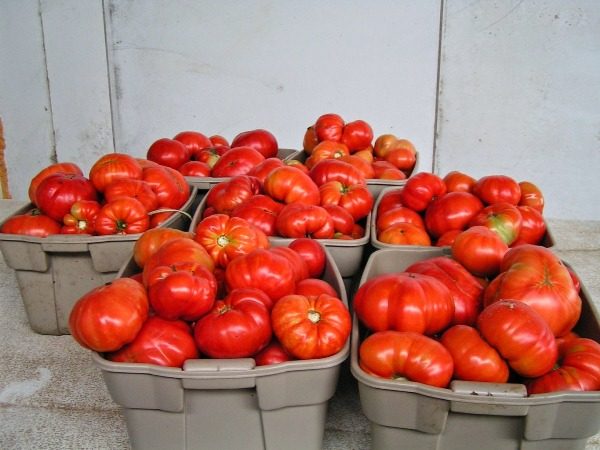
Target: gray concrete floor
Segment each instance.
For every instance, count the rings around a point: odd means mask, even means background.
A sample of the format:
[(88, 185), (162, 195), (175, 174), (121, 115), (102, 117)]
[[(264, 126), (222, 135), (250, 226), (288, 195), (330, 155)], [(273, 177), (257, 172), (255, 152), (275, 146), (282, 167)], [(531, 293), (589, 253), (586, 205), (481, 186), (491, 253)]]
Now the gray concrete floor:
[[(125, 420), (118, 406), (112, 401), (99, 371), (91, 362), (90, 353), (78, 346), (70, 336), (48, 336), (36, 334), (30, 329), (13, 271), (0, 259), (0, 449), (77, 449), (81, 448), (116, 449), (128, 449), (129, 443)], [(549, 220), (549, 225), (555, 239), (557, 253), (576, 270), (598, 308), (600, 307), (600, 222), (582, 222)], [(348, 365), (344, 363), (336, 394), (330, 402), (325, 427), (323, 449), (366, 449), (370, 446), (369, 423), (362, 414), (355, 381), (349, 371)], [(23, 202), (0, 201), (0, 220), (19, 207)], [(586, 450), (600, 450), (600, 434), (589, 439)]]

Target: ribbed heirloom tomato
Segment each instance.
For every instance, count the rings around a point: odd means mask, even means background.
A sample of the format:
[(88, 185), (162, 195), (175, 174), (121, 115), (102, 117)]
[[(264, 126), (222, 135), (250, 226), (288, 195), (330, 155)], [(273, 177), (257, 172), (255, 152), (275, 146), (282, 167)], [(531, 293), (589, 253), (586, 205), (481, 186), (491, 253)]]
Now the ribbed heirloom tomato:
[(77, 164), (69, 162), (65, 162), (59, 163), (52, 164), (44, 168), (31, 179), (28, 191), (28, 195), (31, 202), (37, 206), (36, 191), (38, 186), (44, 179), (50, 175), (57, 173), (73, 174), (82, 176), (84, 175), (81, 169)]
[(274, 200), (268, 195), (258, 194), (253, 196), (232, 210), (230, 216), (244, 219), (259, 229), (268, 236), (273, 236), (277, 234), (276, 225), (276, 218), (284, 205)]
[(295, 238), (310, 237), (317, 239), (330, 239), (334, 237), (335, 230), (333, 219), (323, 207), (298, 203), (292, 203), (286, 205), (279, 214), (276, 221), (276, 227), (279, 235), (283, 237)]
[(35, 208), (23, 214), (13, 215), (5, 221), (0, 229), (1, 233), (26, 235), (30, 236), (43, 238), (53, 234), (59, 234), (61, 231), (61, 227), (58, 222), (39, 211), (39, 209)]
[(190, 238), (192, 237), (190, 233), (186, 231), (170, 228), (154, 228), (148, 230), (142, 234), (139, 239), (135, 242), (133, 250), (133, 256), (136, 263), (140, 268), (143, 268), (146, 262), (158, 249), (161, 245), (170, 240), (177, 238)]
[(68, 234), (93, 234), (95, 231), (95, 221), (97, 216), (101, 209), (101, 204), (94, 200), (81, 200), (72, 204), (70, 211), (63, 218), (63, 226), (61, 229), (61, 233)]
[(401, 191), (401, 200), (403, 205), (419, 212), (425, 210), (434, 199), (440, 197), (446, 193), (446, 186), (443, 180), (438, 176), (434, 174), (426, 172), (421, 172), (408, 179)]
[(274, 169), (265, 179), (263, 185), (264, 192), (276, 200), (287, 204), (292, 203), (299, 203), (317, 205), (320, 203), (320, 196), (318, 187), (309, 175), (296, 168), (289, 166), (284, 166)]
[(276, 157), (278, 152), (278, 143), (276, 137), (270, 132), (264, 129), (256, 129), (253, 130), (242, 132), (235, 136), (231, 143), (231, 148), (246, 146), (252, 148), (262, 154), (264, 158)]
[(320, 277), (322, 274), (325, 268), (326, 255), (324, 250), (320, 243), (313, 239), (309, 238), (296, 238), (289, 245), (289, 247), (298, 253), (305, 261), (307, 265), (310, 277)]
[(100, 235), (121, 234), (135, 234), (144, 232), (150, 227), (150, 220), (146, 210), (143, 204), (134, 198), (126, 197), (122, 197), (109, 202), (102, 206), (95, 219), (94, 228), (95, 232)]
[(258, 151), (248, 146), (239, 146), (231, 149), (223, 153), (212, 168), (211, 175), (215, 177), (230, 177), (248, 174), (251, 169), (265, 160), (265, 157)]
[(73, 174), (56, 173), (46, 177), (39, 184), (35, 195), (38, 208), (45, 214), (57, 221), (62, 222), (64, 216), (69, 213), (73, 203), (79, 200), (97, 200), (98, 196), (96, 190), (91, 182), (84, 176)]
[(261, 193), (261, 186), (258, 178), (244, 175), (234, 177), (228, 181), (219, 183), (211, 189), (209, 191), (206, 196), (206, 207), (212, 207), (218, 213), (230, 214), (237, 207), (243, 204), (255, 195)]
[(99, 192), (103, 192), (106, 186), (117, 179), (124, 178), (142, 179), (142, 168), (137, 160), (133, 157), (127, 154), (121, 153), (110, 153), (102, 156), (94, 163), (89, 172), (89, 178), (95, 187)]

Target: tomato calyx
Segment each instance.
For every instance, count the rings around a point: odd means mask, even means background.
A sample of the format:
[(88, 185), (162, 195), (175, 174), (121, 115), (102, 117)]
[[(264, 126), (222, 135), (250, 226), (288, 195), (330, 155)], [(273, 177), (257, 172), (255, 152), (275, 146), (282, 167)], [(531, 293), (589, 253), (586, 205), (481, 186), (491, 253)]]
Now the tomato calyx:
[(218, 246), (223, 248), (227, 246), (231, 241), (226, 235), (221, 235), (217, 238), (216, 242)]
[(321, 315), (318, 311), (314, 310), (310, 310), (307, 312), (307, 316), (310, 321), (315, 324), (319, 322), (321, 319)]

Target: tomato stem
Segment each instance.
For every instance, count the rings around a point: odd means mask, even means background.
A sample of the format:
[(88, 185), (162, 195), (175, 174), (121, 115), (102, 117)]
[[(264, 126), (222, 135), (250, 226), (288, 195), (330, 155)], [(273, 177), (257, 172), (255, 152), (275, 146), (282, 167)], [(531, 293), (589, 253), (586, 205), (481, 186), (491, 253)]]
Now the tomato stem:
[(317, 323), (320, 321), (321, 317), (320, 313), (317, 311), (313, 310), (309, 310), (308, 313), (308, 318), (311, 322), (316, 324)]

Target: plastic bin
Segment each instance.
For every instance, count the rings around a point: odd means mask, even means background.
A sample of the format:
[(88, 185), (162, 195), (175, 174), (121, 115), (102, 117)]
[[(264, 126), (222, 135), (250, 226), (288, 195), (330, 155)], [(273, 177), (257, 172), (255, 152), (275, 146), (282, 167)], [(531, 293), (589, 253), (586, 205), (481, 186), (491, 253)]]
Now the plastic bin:
[[(372, 449), (449, 450), (471, 448), (484, 448), (488, 450), (512, 450), (516, 449), (543, 450), (584, 449), (587, 439), (597, 433), (600, 428), (600, 392), (567, 392), (540, 394), (527, 397), (525, 386), (521, 384), (501, 384), (452, 381), (447, 390), (405, 380), (388, 380), (366, 374), (358, 365), (358, 347), (363, 330), (354, 316), (351, 352), (351, 372), (357, 380), (362, 411), (371, 423)], [(445, 254), (445, 250), (440, 248), (418, 253), (408, 253), (392, 249), (379, 250), (373, 253), (366, 264), (361, 283), (380, 274), (400, 271), (416, 261)], [(600, 336), (600, 317), (591, 302), (588, 292), (582, 285), (581, 297), (584, 303), (581, 318), (575, 329), (580, 335), (598, 340)]]
[[(379, 249), (393, 248), (416, 252), (431, 248), (431, 246), (403, 245), (391, 244), (385, 243), (379, 240), (377, 234), (376, 225), (378, 208), (382, 198), (387, 193), (401, 188), (395, 187), (387, 187), (381, 191), (380, 196), (376, 199), (369, 224), (370, 232), (370, 243), (374, 248)], [(549, 248), (554, 247), (555, 241), (546, 221), (546, 232), (539, 245)]]
[[(220, 182), (229, 180), (231, 177), (198, 177), (186, 176), (184, 177), (189, 185), (197, 188), (201, 190), (208, 190), (212, 187)], [(277, 156), (280, 159), (285, 160), (294, 156), (294, 155), (300, 151), (293, 149), (279, 149)]]
[[(0, 249), (8, 266), (14, 270), (30, 326), (33, 331), (42, 334), (58, 335), (69, 334), (68, 320), (73, 304), (83, 295), (95, 287), (114, 279), (124, 262), (130, 257), (135, 243), (142, 234), (97, 236), (85, 235), (54, 235), (44, 238), (40, 238), (21, 235), (0, 233)], [(190, 220), (185, 214), (175, 214), (159, 226), (188, 230)], [(200, 200), (198, 189), (192, 188), (190, 197), (181, 209), (191, 215)], [(35, 206), (28, 204), (13, 214), (21, 214), (30, 210)]]
[[(206, 359), (188, 360), (182, 370), (146, 364), (116, 363), (108, 361), (97, 353), (92, 353), (93, 361), (101, 371), (113, 401), (122, 406), (132, 447), (142, 449), (300, 449), (322, 449), (328, 400), (335, 394), (341, 364), (348, 358), (349, 339), (344, 348), (335, 355), (320, 359), (290, 361), (285, 363), (267, 366), (256, 366), (253, 358), (229, 359)], [(323, 278), (334, 286), (347, 306), (347, 298), (340, 275), (328, 251)], [(131, 259), (120, 274), (125, 276), (135, 273), (137, 268)]]

